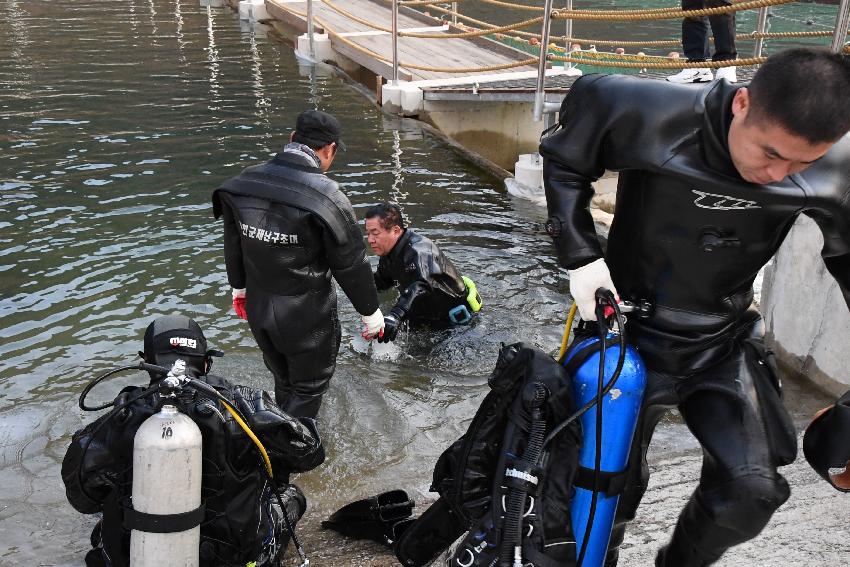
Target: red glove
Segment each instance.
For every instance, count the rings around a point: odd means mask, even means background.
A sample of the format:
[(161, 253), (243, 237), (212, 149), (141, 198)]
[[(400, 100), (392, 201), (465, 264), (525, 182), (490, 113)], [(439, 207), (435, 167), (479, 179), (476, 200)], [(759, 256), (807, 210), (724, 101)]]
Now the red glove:
[(245, 289), (232, 289), (233, 307), (235, 312), (238, 317), (244, 320), (247, 320), (246, 303), (246, 296)]

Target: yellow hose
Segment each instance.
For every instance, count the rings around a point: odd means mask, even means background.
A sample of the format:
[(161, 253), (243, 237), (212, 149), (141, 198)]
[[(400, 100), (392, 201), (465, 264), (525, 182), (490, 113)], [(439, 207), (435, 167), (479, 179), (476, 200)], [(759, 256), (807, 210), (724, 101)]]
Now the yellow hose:
[(568, 317), (565, 326), (559, 352), (557, 356), (557, 361), (561, 363), (566, 353), (570, 333), (577, 309), (577, 304), (573, 303), (569, 311)]
[(232, 407), (222, 399), (219, 399), (224, 406), (246, 433), (251, 440), (256, 444), (259, 449), (264, 461), (270, 477), (273, 477), (272, 465), (266, 450), (261, 442)]

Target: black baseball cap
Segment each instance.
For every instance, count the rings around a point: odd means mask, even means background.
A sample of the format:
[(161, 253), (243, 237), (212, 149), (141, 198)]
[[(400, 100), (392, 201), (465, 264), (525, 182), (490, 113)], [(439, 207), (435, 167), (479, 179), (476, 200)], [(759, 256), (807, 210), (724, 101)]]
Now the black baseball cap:
[(186, 364), (187, 371), (195, 375), (202, 375), (206, 373), (206, 362), (208, 355), (207, 342), (201, 329), (197, 322), (188, 317), (177, 314), (159, 317), (150, 323), (146, 330), (144, 337), (144, 350), (143, 355), (145, 362), (158, 365), (169, 369), (177, 359), (182, 359)]
[(311, 147), (320, 148), (335, 142), (338, 148), (345, 151), (346, 147), (341, 138), (341, 126), (338, 120), (330, 114), (316, 110), (308, 110), (299, 115), (296, 122), (296, 133), (302, 142)]

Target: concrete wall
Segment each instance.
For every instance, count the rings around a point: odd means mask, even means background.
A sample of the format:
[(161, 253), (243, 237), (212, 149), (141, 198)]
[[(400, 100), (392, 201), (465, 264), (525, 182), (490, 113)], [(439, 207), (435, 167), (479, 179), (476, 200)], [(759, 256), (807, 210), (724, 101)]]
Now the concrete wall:
[(850, 385), (850, 314), (836, 282), (825, 266), (820, 256), (823, 240), (817, 225), (809, 217), (801, 216), (791, 231), (772, 264), (765, 272), (762, 300), (762, 310), (767, 325), (768, 337), (783, 367), (806, 377), (834, 394), (844, 393)]
[(533, 108), (531, 103), (522, 103), (459, 101), (431, 101), (425, 100), (424, 109), (419, 118), (428, 122), (467, 149), (477, 153), (506, 170), (513, 171), (515, 162), (520, 154), (532, 153), (537, 151), (540, 135), (543, 129), (543, 122), (535, 122), (531, 119)]

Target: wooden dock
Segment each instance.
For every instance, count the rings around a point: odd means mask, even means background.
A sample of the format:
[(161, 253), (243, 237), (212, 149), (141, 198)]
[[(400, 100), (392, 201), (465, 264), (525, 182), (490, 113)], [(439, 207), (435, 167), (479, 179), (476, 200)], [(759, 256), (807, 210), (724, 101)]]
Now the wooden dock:
[[(392, 78), (392, 38), (389, 32), (378, 30), (350, 18), (331, 7), (336, 6), (376, 26), (391, 30), (392, 6), (379, 0), (313, 0), (313, 10), (315, 21), (323, 23), (316, 28), (317, 33), (328, 33), (333, 49), (385, 79)], [(436, 39), (432, 38), (400, 37), (398, 41), (399, 61), (416, 66), (447, 69), (485, 68), (510, 64), (529, 59), (530, 55), (482, 37)], [(403, 6), (399, 11), (398, 26), (399, 32), (419, 32), (451, 35), (466, 31), (433, 17)], [(399, 78), (406, 81), (419, 81), (471, 77), (471, 83), (481, 76), (514, 72), (520, 73), (536, 72), (536, 64), (501, 70), (468, 71), (461, 73), (400, 67)], [(301, 31), (306, 31), (307, 0), (266, 0), (266, 7), (270, 15)], [(377, 58), (376, 53), (389, 61)]]

